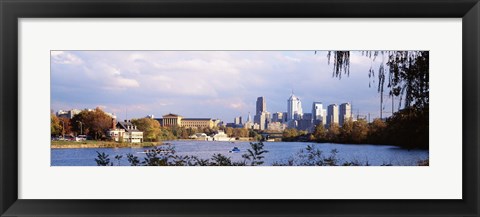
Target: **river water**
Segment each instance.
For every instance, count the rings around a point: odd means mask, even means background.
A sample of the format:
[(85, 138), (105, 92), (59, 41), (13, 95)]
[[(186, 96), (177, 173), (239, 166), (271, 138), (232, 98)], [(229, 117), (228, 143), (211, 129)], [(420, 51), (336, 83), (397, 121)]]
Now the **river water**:
[[(348, 161), (356, 161), (365, 164), (367, 161), (369, 165), (376, 165), (389, 164), (399, 166), (409, 166), (416, 165), (418, 161), (429, 158), (429, 152), (425, 150), (407, 150), (392, 146), (367, 145), (349, 144), (343, 144), (300, 142), (264, 142), (264, 149), (270, 151), (265, 154), (264, 165), (271, 165), (275, 162), (286, 162), (292, 158), (298, 157), (298, 152), (307, 146), (313, 144), (328, 157), (332, 149), (338, 150), (337, 157), (341, 163)], [(145, 156), (144, 151), (152, 148), (81, 148), (77, 149), (51, 149), (51, 166), (96, 166), (95, 158), (97, 157), (97, 152), (103, 152), (109, 155), (111, 160), (115, 165), (128, 166), (129, 164), (126, 158), (126, 154), (130, 153), (136, 156), (142, 161)], [(208, 160), (214, 154), (219, 153), (231, 158), (234, 161), (240, 161), (243, 154), (250, 148), (250, 142), (218, 142), (196, 141), (166, 141), (174, 147), (177, 155), (191, 155)], [(239, 147), (240, 153), (228, 153), (234, 147)], [(123, 155), (119, 162), (113, 158), (117, 155)]]

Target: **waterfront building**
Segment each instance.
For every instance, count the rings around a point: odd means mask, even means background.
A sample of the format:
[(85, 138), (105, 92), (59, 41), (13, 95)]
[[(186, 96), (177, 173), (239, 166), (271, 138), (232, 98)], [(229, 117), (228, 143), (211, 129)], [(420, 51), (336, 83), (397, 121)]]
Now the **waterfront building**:
[[(287, 121), (300, 119), (303, 113), (302, 108), (301, 102), (299, 98), (297, 97), (292, 93), (292, 94), (288, 100), (287, 101)], [(297, 119), (295, 119), (295, 117), (299, 118)], [(295, 115), (296, 113), (296, 116)]]
[(338, 124), (339, 122), (338, 117), (339, 119), (338, 112), (338, 108), (337, 104), (332, 104), (327, 107), (327, 123), (326, 123), (329, 127), (332, 123), (336, 123)]
[(344, 103), (340, 105), (339, 110), (339, 125), (342, 126), (343, 126), (344, 122), (348, 120), (353, 117), (352, 116), (351, 105), (348, 103)]
[(158, 121), (159, 121), (160, 125), (166, 127), (172, 126), (176, 126), (190, 128), (212, 128), (220, 123), (220, 120), (218, 120), (210, 118), (185, 118), (182, 116), (175, 114), (170, 113), (166, 115), (165, 115), (160, 119), (154, 119)]
[(206, 137), (206, 140), (209, 141), (235, 141), (235, 138), (231, 137), (228, 137), (228, 135), (224, 133), (224, 131), (219, 130), (216, 134), (210, 137)]
[(123, 122), (117, 122), (117, 123), (114, 128), (109, 130), (107, 134), (110, 138), (117, 142), (139, 143), (143, 142), (143, 132), (137, 129), (137, 126), (130, 122), (130, 120), (126, 120)]
[(207, 134), (203, 133), (196, 133), (188, 137), (191, 139), (199, 140), (203, 140), (204, 141), (208, 139), (208, 138)]

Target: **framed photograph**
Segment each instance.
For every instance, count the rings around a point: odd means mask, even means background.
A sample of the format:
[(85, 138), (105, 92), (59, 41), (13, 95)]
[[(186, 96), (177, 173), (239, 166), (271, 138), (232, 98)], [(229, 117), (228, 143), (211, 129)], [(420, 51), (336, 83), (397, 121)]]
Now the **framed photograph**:
[(479, 24), (480, 6), (477, 0), (458, 1), (301, 1), (144, 1), (99, 1), (77, 0), (39, 1), (1, 1), (1, 33), (0, 143), (1, 163), (0, 210), (3, 216), (214, 216), (308, 216), (367, 216), (371, 215), (410, 216), (478, 216), (479, 175), (478, 122)]

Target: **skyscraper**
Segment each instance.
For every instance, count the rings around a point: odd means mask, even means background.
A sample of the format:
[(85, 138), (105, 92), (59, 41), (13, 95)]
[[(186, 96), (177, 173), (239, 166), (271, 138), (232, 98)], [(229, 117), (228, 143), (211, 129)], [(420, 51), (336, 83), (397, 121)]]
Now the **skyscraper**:
[(299, 118), (301, 118), (302, 114), (303, 114), (301, 102), (299, 98), (297, 97), (292, 93), (292, 94), (288, 100), (287, 101), (287, 121), (294, 120), (295, 118), (293, 117), (297, 116)]
[(323, 104), (320, 102), (313, 102), (312, 108), (312, 112), (313, 120), (323, 120)]
[(270, 112), (269, 114), (266, 110), (266, 104), (265, 99), (262, 95), (262, 97), (258, 97), (256, 103), (256, 114), (254, 117), (254, 123), (258, 124), (259, 125), (259, 129), (262, 130), (266, 129), (268, 124), (270, 121)]
[(344, 103), (340, 105), (339, 112), (339, 125), (342, 126), (343, 126), (344, 122), (351, 118), (351, 105), (348, 103)]
[(256, 114), (261, 114), (262, 112), (266, 112), (266, 104), (265, 99), (262, 95), (262, 97), (258, 97), (256, 103)]
[(337, 123), (338, 125), (338, 106), (336, 104), (332, 104), (327, 107), (327, 125), (329, 126), (333, 123)]

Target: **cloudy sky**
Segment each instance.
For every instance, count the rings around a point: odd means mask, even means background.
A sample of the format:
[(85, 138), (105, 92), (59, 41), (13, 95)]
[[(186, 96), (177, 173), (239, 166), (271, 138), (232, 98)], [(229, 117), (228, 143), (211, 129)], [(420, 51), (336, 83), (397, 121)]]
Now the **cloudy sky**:
[[(327, 52), (301, 51), (51, 51), (51, 107), (55, 112), (60, 109), (67, 110), (75, 108), (79, 109), (100, 107), (109, 112), (115, 113), (119, 119), (144, 117), (149, 114), (158, 117), (168, 113), (175, 113), (187, 117), (204, 117), (219, 118), (227, 122), (233, 122), (234, 117), (243, 115), (244, 121), (249, 112), (254, 115), (256, 97), (265, 96), (268, 112), (283, 112), (287, 110), (287, 101), (292, 91), (301, 99), (304, 112), (311, 112), (312, 102), (319, 101), (325, 105), (349, 102), (353, 104), (354, 116), (358, 113), (365, 115), (370, 113), (372, 119), (379, 116), (380, 95), (377, 91), (377, 79), (368, 78), (368, 71), (371, 65), (378, 70), (379, 59), (373, 62), (359, 52), (353, 52), (351, 58), (350, 76), (344, 76), (340, 79), (332, 77), (332, 64), (328, 65)], [(386, 104), (384, 112), (391, 111), (390, 103)]]

